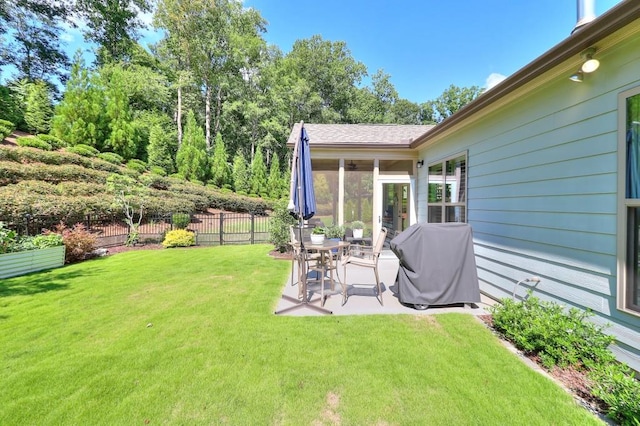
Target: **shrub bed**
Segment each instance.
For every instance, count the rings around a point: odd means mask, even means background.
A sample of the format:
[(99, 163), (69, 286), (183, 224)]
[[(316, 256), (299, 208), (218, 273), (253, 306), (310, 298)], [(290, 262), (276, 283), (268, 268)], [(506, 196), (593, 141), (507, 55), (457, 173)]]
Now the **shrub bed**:
[(589, 385), (591, 394), (605, 405), (607, 415), (622, 425), (637, 425), (640, 421), (640, 382), (635, 379), (628, 366), (616, 361), (615, 357), (609, 349), (609, 345), (614, 342), (615, 338), (604, 333), (604, 328), (594, 324), (588, 320), (592, 313), (574, 308), (567, 310), (555, 303), (542, 301), (529, 293), (525, 299), (517, 302), (510, 299), (503, 299), (502, 304), (492, 307), (493, 327), (525, 354), (537, 356), (545, 367), (550, 369), (556, 366), (575, 369), (586, 373), (591, 381)]

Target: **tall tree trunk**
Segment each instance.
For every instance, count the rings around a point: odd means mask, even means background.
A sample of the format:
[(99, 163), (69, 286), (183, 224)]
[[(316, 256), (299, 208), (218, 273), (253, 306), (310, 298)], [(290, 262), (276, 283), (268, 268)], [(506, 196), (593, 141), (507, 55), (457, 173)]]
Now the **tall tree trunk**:
[(215, 118), (215, 131), (216, 133), (220, 131), (220, 123), (222, 104), (222, 90), (220, 85), (218, 86), (217, 95), (216, 113)]
[(205, 127), (206, 147), (208, 153), (211, 149), (211, 88), (208, 83), (206, 87), (205, 104)]
[(176, 120), (178, 136), (178, 149), (180, 149), (183, 137), (182, 126), (182, 86), (181, 81), (179, 81), (177, 93), (177, 103)]

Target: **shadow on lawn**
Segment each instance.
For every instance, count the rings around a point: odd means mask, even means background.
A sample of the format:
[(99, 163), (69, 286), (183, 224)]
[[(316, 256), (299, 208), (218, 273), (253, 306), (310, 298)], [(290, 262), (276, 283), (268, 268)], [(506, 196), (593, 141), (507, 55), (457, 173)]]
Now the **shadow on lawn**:
[(19, 296), (24, 296), (47, 292), (51, 291), (62, 290), (69, 288), (69, 280), (81, 276), (94, 275), (99, 271), (94, 269), (90, 271), (85, 270), (79, 271), (59, 272), (61, 271), (51, 272), (37, 272), (13, 279), (5, 279), (0, 281), (0, 297)]

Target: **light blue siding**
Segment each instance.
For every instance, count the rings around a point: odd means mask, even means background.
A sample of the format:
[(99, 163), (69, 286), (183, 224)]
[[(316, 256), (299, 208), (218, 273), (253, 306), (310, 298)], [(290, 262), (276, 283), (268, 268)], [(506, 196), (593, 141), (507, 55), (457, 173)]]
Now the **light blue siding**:
[[(442, 139), (421, 150), (419, 157), (427, 164), (467, 151), (467, 218), (473, 229), (480, 290), (494, 298), (511, 297), (516, 281), (539, 275), (541, 282), (531, 287), (524, 283), (517, 288), (517, 296), (522, 297), (529, 288), (540, 298), (591, 310), (595, 313), (594, 322), (612, 324), (608, 331), (618, 338), (617, 356), (640, 371), (640, 318), (617, 310), (617, 229), (618, 93), (640, 84), (640, 36), (636, 34), (633, 39), (601, 56), (601, 66), (598, 71), (585, 77), (585, 83), (576, 84), (561, 76), (520, 96), (516, 100), (470, 124), (460, 126)], [(417, 194), (418, 221), (426, 221), (427, 166), (419, 170)]]

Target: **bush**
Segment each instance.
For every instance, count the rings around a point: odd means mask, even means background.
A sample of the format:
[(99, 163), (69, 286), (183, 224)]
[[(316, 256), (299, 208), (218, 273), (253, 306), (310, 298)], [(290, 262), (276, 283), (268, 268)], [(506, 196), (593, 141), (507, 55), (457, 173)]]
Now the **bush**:
[(174, 213), (171, 218), (173, 227), (177, 229), (186, 229), (190, 222), (190, 215), (186, 213)]
[(98, 158), (113, 164), (120, 165), (122, 164), (124, 160), (123, 157), (118, 154), (110, 152), (104, 152), (102, 153), (96, 154)]
[(566, 311), (558, 304), (551, 302), (544, 302), (532, 296), (530, 291), (528, 297), (522, 301), (516, 302), (510, 299), (504, 299), (502, 305), (497, 305), (492, 308), (494, 327), (519, 348), (529, 354), (538, 354), (546, 368), (550, 368), (556, 365), (563, 367), (570, 365), (580, 368), (585, 367), (590, 367), (612, 361), (614, 357), (607, 347), (616, 339), (602, 332), (604, 328), (585, 320), (593, 314), (573, 308)]
[(4, 139), (12, 133), (12, 130), (9, 128), (1, 124), (0, 125), (0, 141), (4, 140)]
[(186, 247), (195, 245), (195, 233), (182, 229), (172, 230), (167, 233), (164, 240), (162, 244), (165, 248), (180, 247)]
[(66, 264), (84, 260), (90, 256), (96, 247), (97, 241), (96, 236), (87, 231), (86, 227), (80, 223), (75, 224), (72, 228), (68, 228), (62, 222), (56, 227), (55, 232), (62, 235), (62, 236), (66, 250), (65, 259)]
[(287, 208), (287, 202), (283, 201), (277, 202), (277, 204), (270, 219), (270, 241), (280, 253), (288, 250), (288, 245), (290, 241), (290, 226), (297, 223), (294, 217), (289, 212)]
[(16, 126), (14, 123), (8, 120), (2, 119), (0, 119), (0, 126), (2, 126), (9, 130), (9, 133), (13, 132), (14, 129), (15, 131)]
[(37, 249), (41, 249), (59, 246), (64, 244), (64, 241), (62, 235), (51, 232), (31, 237), (31, 242)]
[(593, 371), (590, 376), (595, 382), (592, 388), (592, 393), (601, 400), (608, 406), (607, 415), (621, 425), (637, 425), (640, 420), (640, 383), (633, 375), (631, 371), (626, 365), (618, 363), (611, 363), (604, 366), (600, 366)]
[(36, 137), (26, 137), (22, 136), (16, 138), (16, 142), (19, 146), (26, 147), (30, 147), (40, 149), (47, 151), (52, 151), (52, 146), (48, 143)]
[(37, 138), (51, 145), (52, 149), (56, 150), (67, 146), (67, 143), (60, 139), (52, 135), (46, 134), (39, 134), (38, 133)]
[(88, 145), (82, 144), (77, 145), (64, 148), (69, 152), (77, 154), (84, 157), (95, 157), (100, 153), (97, 149)]
[(139, 173), (144, 173), (147, 169), (147, 165), (143, 161), (136, 159), (132, 159), (127, 162), (126, 167), (129, 169), (137, 171)]
[(161, 167), (157, 166), (151, 166), (150, 171), (153, 174), (165, 177), (166, 175), (167, 177), (167, 172)]
[(0, 222), (0, 254), (9, 253), (16, 251), (16, 247), (18, 244), (18, 237), (16, 232), (10, 229), (6, 228), (3, 222)]

